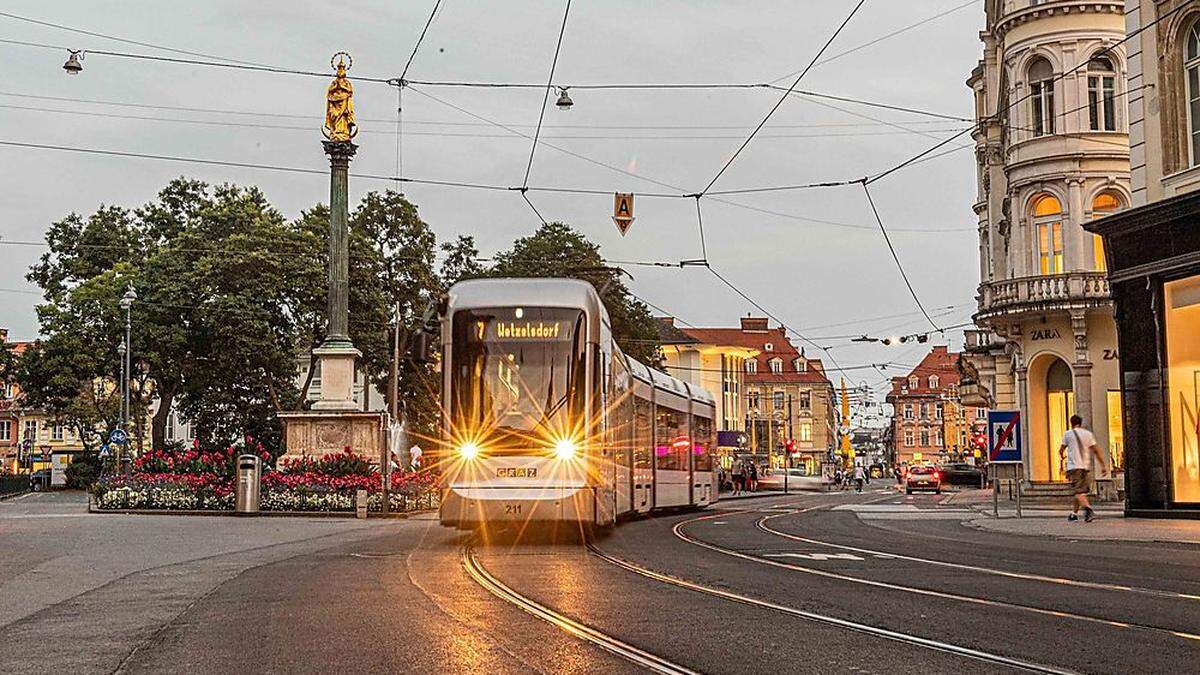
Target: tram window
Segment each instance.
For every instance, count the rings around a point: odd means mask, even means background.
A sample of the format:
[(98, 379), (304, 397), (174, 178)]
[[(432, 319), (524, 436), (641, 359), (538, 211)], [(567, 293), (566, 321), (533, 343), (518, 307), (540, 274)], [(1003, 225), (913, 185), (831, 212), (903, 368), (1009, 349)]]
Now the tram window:
[(651, 403), (645, 399), (635, 398), (634, 403), (634, 468), (645, 469), (650, 469), (650, 447), (652, 443), (652, 433)]
[(693, 420), (693, 465), (695, 471), (711, 471), (713, 467), (712, 461), (711, 446), (712, 421), (708, 418), (696, 416)]
[(687, 471), (687, 453), (691, 443), (688, 434), (686, 414), (658, 405), (656, 417), (657, 435), (654, 449), (656, 468), (660, 470), (668, 470)]
[(629, 393), (617, 394), (621, 397), (610, 415), (610, 421), (614, 443), (614, 460), (618, 466), (628, 467), (630, 463), (630, 456), (633, 445), (632, 439), (633, 427), (632, 398)]

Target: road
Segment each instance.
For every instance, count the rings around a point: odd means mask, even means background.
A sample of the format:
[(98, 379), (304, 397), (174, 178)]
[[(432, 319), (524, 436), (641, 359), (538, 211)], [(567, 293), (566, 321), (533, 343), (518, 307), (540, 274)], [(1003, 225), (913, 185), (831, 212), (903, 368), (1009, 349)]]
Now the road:
[(1011, 535), (962, 527), (967, 513), (934, 495), (903, 496), (876, 485), (864, 493), (781, 495), (727, 502), (702, 512), (672, 514), (625, 523), (587, 549), (569, 537), (493, 532), (484, 538), (443, 529), (428, 515), (400, 521), (87, 516), (68, 498), (50, 495), (0, 504), (0, 546), (15, 553), (0, 559), (0, 672), (487, 672), (491, 673), (764, 672), (1181, 672), (1200, 655), (1200, 549), (1191, 545), (1078, 541)]

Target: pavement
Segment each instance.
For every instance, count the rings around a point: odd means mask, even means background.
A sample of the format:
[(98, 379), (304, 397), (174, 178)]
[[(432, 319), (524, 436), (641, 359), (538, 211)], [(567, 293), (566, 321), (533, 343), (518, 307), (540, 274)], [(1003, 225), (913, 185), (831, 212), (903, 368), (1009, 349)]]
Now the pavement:
[[(301, 672), (626, 673), (643, 671), (618, 645), (679, 668), (704, 673), (836, 672), (875, 673), (993, 673), (1024, 669), (1097, 673), (1176, 672), (1200, 653), (1200, 560), (1193, 545), (1170, 542), (1101, 541), (965, 526), (983, 518), (965, 495), (905, 495), (875, 483), (863, 493), (762, 494), (717, 504), (700, 512), (672, 513), (622, 523), (588, 550), (570, 536), (518, 524), (473, 534), (442, 528), (432, 513), (401, 521), (306, 518), (226, 518), (89, 514), (79, 493), (35, 494), (0, 505), (0, 673), (282, 673)], [(1028, 518), (992, 521), (1024, 527), (1066, 526), (1055, 510), (1031, 509)], [(1096, 532), (1130, 522), (1106, 512), (1095, 524), (1074, 524), (1074, 532)], [(470, 555), (506, 592), (497, 592), (468, 571)], [(1191, 524), (1136, 520), (1135, 525), (1187, 527)]]

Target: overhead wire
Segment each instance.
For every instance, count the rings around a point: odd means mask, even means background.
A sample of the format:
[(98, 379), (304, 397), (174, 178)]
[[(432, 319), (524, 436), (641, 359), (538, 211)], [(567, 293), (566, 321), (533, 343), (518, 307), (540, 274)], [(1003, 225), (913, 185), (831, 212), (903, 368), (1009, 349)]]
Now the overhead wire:
[(757, 134), (776, 112), (791, 93), (843, 30), (853, 18), (866, 1), (860, 0), (827, 40), (809, 63), (800, 73), (762, 120), (703, 189), (698, 192), (702, 196), (710, 190), (752, 141)]

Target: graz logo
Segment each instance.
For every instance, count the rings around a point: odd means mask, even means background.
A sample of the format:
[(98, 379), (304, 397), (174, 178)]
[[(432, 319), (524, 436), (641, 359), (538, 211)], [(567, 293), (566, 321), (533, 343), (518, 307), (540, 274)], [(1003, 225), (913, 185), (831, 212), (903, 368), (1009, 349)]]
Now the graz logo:
[(497, 469), (497, 476), (501, 478), (537, 478), (537, 467), (503, 467)]

